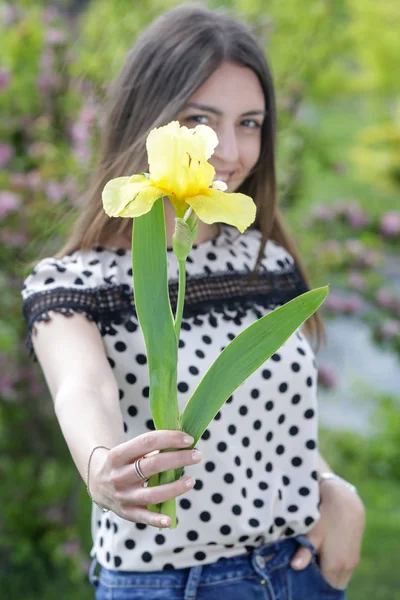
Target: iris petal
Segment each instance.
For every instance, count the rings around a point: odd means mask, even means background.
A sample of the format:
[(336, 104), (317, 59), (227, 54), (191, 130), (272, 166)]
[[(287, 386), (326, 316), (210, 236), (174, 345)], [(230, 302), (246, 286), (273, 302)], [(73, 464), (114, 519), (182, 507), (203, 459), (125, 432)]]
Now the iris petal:
[(136, 175), (132, 177), (122, 177), (111, 180), (106, 185), (103, 191), (102, 197), (104, 210), (109, 216), (118, 217), (135, 217), (140, 216), (150, 211), (155, 201), (159, 198), (165, 195), (165, 191), (156, 186), (143, 175)]
[(148, 156), (150, 176), (155, 184), (163, 188), (168, 188), (178, 198), (199, 193), (202, 188), (210, 186), (215, 173), (211, 166), (207, 162), (218, 142), (218, 138), (212, 129), (204, 125), (200, 125), (192, 129), (182, 126), (175, 120), (164, 127), (153, 129), (148, 136), (146, 144)]
[(256, 213), (256, 207), (252, 199), (244, 194), (238, 193), (228, 194), (215, 189), (211, 189), (202, 194), (186, 199), (187, 203), (191, 206), (199, 218), (205, 223), (210, 224), (217, 222), (222, 222), (236, 227), (241, 233), (254, 222)]
[(181, 126), (178, 121), (174, 121), (165, 126), (153, 129), (148, 136), (146, 142), (149, 165), (149, 178), (142, 174), (114, 179), (107, 183), (103, 191), (103, 204), (105, 211), (109, 216), (126, 217), (137, 217), (149, 212), (157, 199), (168, 195), (178, 217), (183, 217), (189, 204), (201, 220), (206, 223), (224, 222), (233, 225), (242, 232), (255, 220), (256, 207), (251, 198), (241, 193), (225, 194), (226, 184), (220, 181), (213, 182), (215, 170), (208, 161), (218, 143), (217, 135), (209, 126), (199, 125), (193, 129)]

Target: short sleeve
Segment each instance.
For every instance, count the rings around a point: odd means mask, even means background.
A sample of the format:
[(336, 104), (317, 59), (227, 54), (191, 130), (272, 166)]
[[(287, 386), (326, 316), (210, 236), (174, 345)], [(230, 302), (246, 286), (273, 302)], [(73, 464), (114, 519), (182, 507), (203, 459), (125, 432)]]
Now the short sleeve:
[(32, 272), (25, 280), (22, 291), (23, 307), (23, 313), (28, 329), (28, 348), (32, 350), (31, 338), (35, 323), (42, 321), (51, 321), (51, 311), (70, 317), (76, 313), (81, 313), (90, 321), (94, 322), (98, 325), (101, 332), (113, 333), (113, 324), (118, 324), (127, 318), (127, 313), (132, 313), (132, 296), (124, 285), (120, 285), (117, 280), (104, 278), (104, 265), (96, 258), (91, 260), (91, 255), (80, 251), (61, 258), (45, 258), (36, 265)]

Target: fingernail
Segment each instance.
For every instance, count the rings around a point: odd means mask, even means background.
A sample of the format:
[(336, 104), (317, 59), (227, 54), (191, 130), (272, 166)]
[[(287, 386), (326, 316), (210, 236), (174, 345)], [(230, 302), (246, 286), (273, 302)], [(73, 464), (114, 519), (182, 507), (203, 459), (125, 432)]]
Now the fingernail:
[(200, 451), (196, 450), (194, 450), (191, 455), (193, 460), (197, 462), (200, 462), (203, 456), (203, 455)]
[(189, 445), (193, 444), (194, 440), (194, 438), (188, 435), (186, 435), (183, 439), (184, 443), (188, 445)]
[(162, 518), (161, 521), (161, 525), (165, 526), (169, 526), (170, 524), (170, 520), (167, 518)]
[(190, 489), (191, 488), (194, 486), (195, 482), (193, 478), (191, 477), (186, 477), (188, 478), (184, 478), (185, 483), (186, 487)]
[(303, 565), (303, 561), (300, 559), (295, 559), (292, 564), (293, 567), (297, 568), (301, 568)]

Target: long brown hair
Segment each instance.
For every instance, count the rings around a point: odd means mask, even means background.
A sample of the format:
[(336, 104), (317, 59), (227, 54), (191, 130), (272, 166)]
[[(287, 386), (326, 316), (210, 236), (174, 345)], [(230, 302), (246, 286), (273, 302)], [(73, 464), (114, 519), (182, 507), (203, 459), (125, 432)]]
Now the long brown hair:
[[(192, 4), (176, 7), (155, 20), (140, 36), (128, 54), (121, 72), (111, 88), (109, 105), (105, 116), (97, 167), (87, 192), (84, 205), (67, 242), (58, 255), (62, 256), (77, 250), (100, 244), (106, 245), (116, 238), (130, 240), (132, 223), (130, 219), (110, 218), (102, 211), (101, 192), (110, 179), (147, 170), (145, 142), (151, 128), (162, 126), (175, 119), (194, 93), (224, 61), (249, 68), (257, 75), (264, 93), (267, 113), (263, 126), (261, 150), (259, 159), (253, 171), (237, 190), (252, 196), (257, 206), (257, 215), (254, 227), (263, 234), (257, 264), (262, 258), (266, 242), (273, 238), (292, 254), (305, 281), (309, 286), (309, 279), (293, 240), (287, 232), (276, 202), (275, 146), (276, 125), (275, 95), (271, 73), (263, 52), (251, 32), (225, 12), (215, 11)], [(317, 350), (324, 337), (324, 329), (319, 317), (316, 313), (305, 323), (305, 331), (316, 343)]]

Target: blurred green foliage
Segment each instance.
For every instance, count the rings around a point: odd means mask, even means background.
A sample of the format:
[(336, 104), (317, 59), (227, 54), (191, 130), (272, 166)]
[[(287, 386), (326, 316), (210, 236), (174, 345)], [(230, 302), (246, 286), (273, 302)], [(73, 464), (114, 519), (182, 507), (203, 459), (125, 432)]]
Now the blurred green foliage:
[(363, 542), (362, 559), (354, 574), (348, 596), (349, 600), (364, 600), (370, 598), (376, 600), (393, 600), (397, 598), (400, 587), (400, 575), (395, 567), (400, 533), (400, 483), (399, 452), (400, 420), (398, 402), (389, 397), (382, 397), (377, 402), (377, 408), (374, 416), (375, 433), (367, 438), (349, 431), (343, 432), (324, 430), (320, 432), (322, 454), (329, 457), (332, 468), (356, 485), (367, 509), (367, 526)]
[[(59, 248), (81, 202), (94, 154), (102, 105), (111, 79), (115, 76), (129, 47), (146, 24), (164, 11), (181, 3), (176, 0), (126, 0), (52, 3), (45, 1), (22, 0), (0, 4), (0, 218), (0, 507), (0, 589), (7, 590), (10, 599), (94, 597), (84, 579), (88, 566), (90, 505), (59, 430), (47, 390), (36, 366), (28, 358), (24, 343), (26, 332), (18, 300), (22, 279), (39, 256), (51, 254)], [(208, 7), (230, 9), (250, 23), (264, 44), (275, 77), (279, 111), (278, 166), (280, 200), (316, 285), (329, 281), (352, 296), (330, 304), (327, 314), (355, 314), (370, 323), (375, 340), (400, 353), (400, 300), (386, 272), (387, 261), (395, 260), (400, 235), (399, 118), (397, 65), (400, 52), (400, 7), (396, 0), (377, 3), (372, 0), (310, 0), (303, 5), (296, 0), (209, 0)], [(399, 518), (400, 484), (398, 443), (400, 432), (398, 404), (387, 399), (381, 402), (376, 434), (367, 439), (352, 433), (322, 432), (322, 447), (333, 467), (359, 487), (367, 505), (368, 519), (364, 556), (349, 595), (350, 600), (393, 600), (400, 586), (398, 575), (385, 557), (393, 556), (400, 531)], [(361, 302), (369, 307), (364, 313), (359, 307)]]

